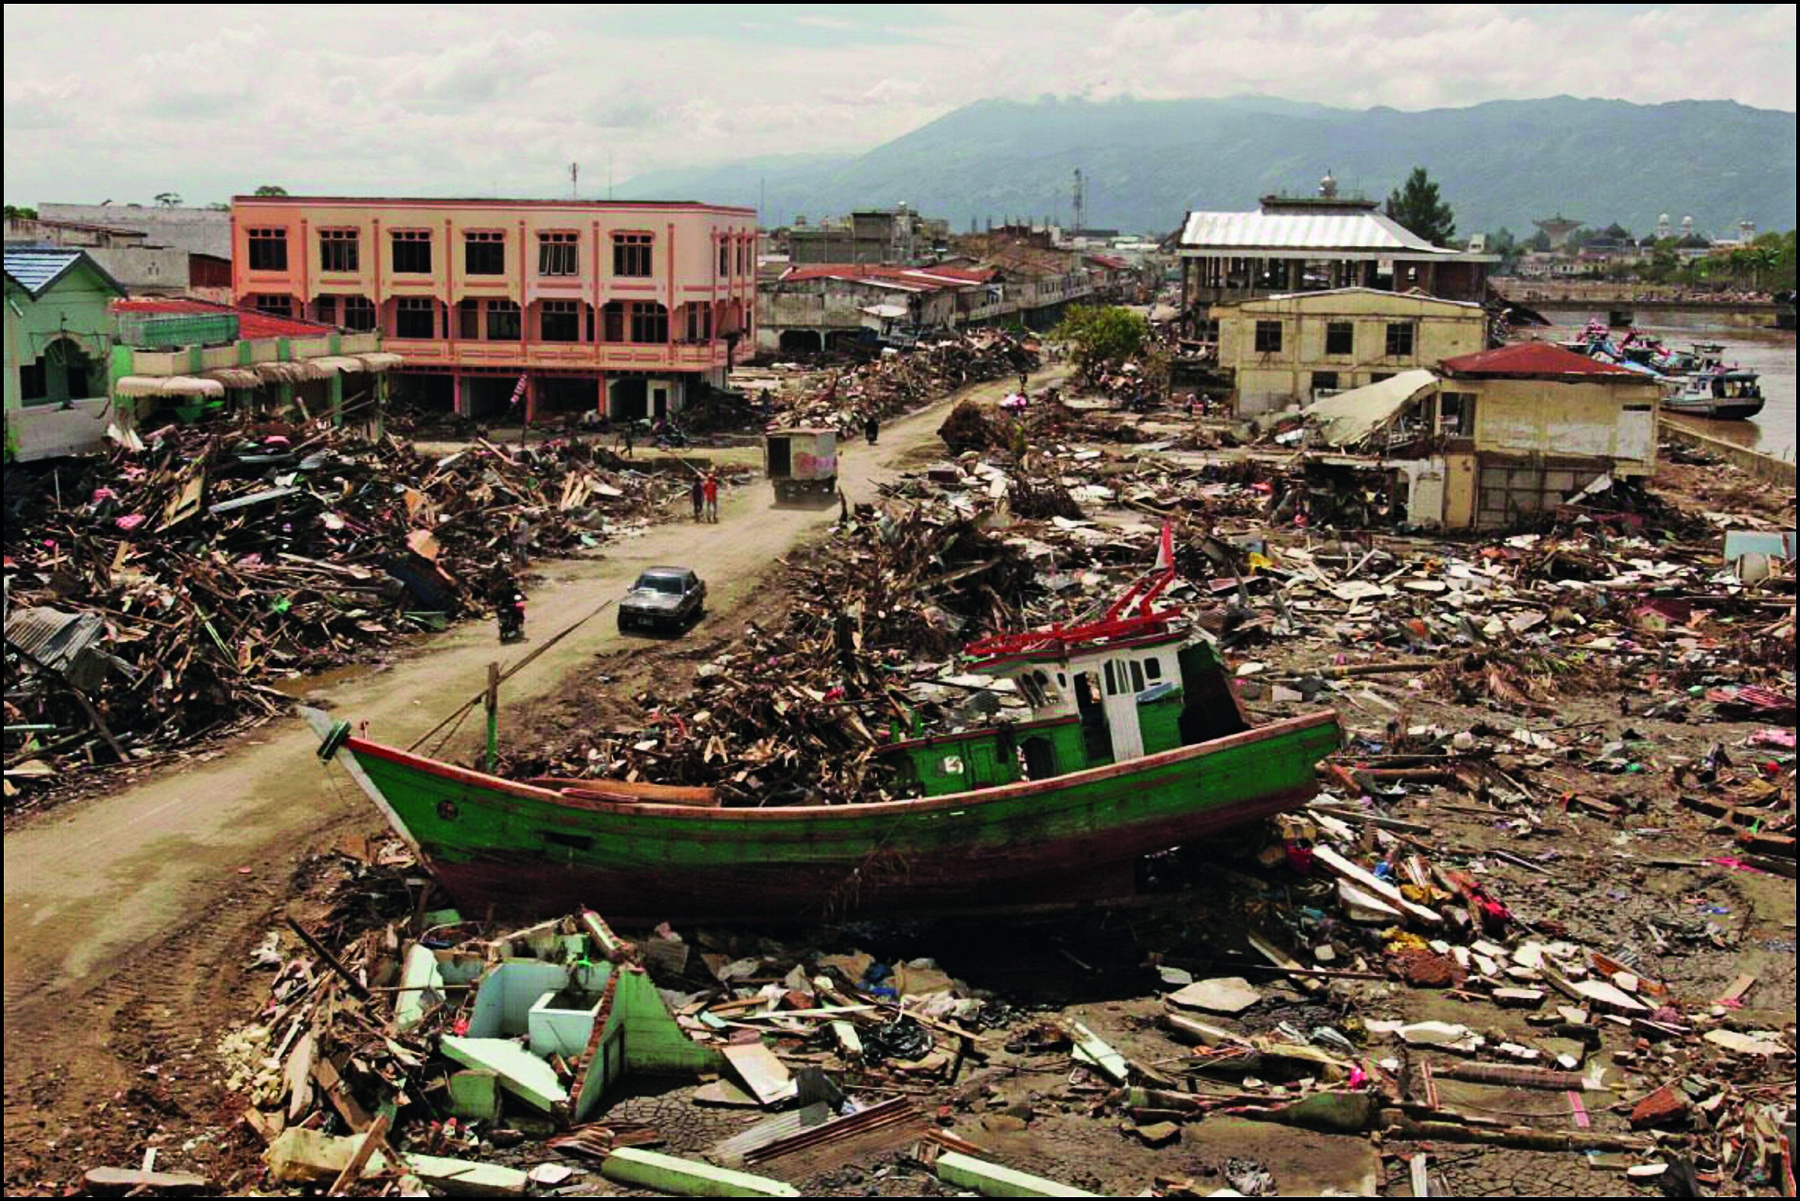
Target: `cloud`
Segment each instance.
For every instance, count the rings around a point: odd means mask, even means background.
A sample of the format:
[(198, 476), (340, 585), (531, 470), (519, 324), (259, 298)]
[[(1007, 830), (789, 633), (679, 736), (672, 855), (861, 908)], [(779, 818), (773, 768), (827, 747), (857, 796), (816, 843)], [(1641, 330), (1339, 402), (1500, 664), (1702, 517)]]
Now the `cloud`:
[[(615, 176), (773, 154), (861, 152), (982, 98), (1031, 99), (1045, 92), (1097, 101), (1126, 95), (1157, 99), (1258, 94), (1344, 107), (1428, 108), (1564, 93), (1648, 102), (1719, 98), (1792, 111), (1795, 105), (1794, 5), (1619, 7), (1353, 4), (1318, 6), (696, 6), (362, 6), (350, 21), (321, 26), (314, 9), (9, 7), (3, 48), (8, 200), (175, 190), (207, 200), (273, 180), (295, 190), (560, 194), (566, 161), (613, 162)], [(88, 86), (93, 62), (112, 63), (103, 87)]]

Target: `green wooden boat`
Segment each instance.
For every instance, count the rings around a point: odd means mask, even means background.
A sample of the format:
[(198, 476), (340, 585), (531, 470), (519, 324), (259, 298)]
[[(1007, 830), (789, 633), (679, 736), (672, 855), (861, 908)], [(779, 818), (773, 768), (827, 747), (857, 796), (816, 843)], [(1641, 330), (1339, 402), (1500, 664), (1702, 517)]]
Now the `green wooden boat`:
[(307, 714), (322, 740), (320, 755), (343, 764), (465, 913), (530, 917), (588, 906), (619, 920), (790, 922), (872, 915), (1028, 910), (1129, 897), (1140, 857), (1302, 805), (1315, 794), (1314, 765), (1341, 743), (1338, 717), (1328, 710), (1253, 728), (1236, 699), (1226, 667), (1210, 643), (1177, 629), (1177, 611), (1152, 608), (1157, 590), (1135, 588), (1099, 622), (996, 639), (970, 648), (997, 687), (1016, 689), (1031, 708), (1031, 720), (973, 731), (896, 741), (884, 749), (900, 798), (859, 804), (750, 808), (722, 807), (712, 790), (595, 779), (511, 781), (356, 737), (315, 710)]

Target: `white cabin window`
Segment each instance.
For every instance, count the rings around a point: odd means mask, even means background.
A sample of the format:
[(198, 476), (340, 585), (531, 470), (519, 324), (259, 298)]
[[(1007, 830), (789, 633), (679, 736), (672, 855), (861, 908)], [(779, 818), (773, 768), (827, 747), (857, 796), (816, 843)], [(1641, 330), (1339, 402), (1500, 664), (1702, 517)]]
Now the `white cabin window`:
[(1044, 704), (1044, 696), (1037, 682), (1030, 673), (1025, 673), (1015, 678), (1017, 686), (1029, 705), (1035, 708)]
[(1132, 684), (1132, 689), (1134, 693), (1142, 692), (1145, 687), (1145, 680), (1143, 670), (1139, 660), (1129, 660)]
[(1162, 672), (1159, 658), (1151, 657), (1143, 661), (1144, 672), (1147, 679), (1151, 681), (1160, 681), (1162, 677)]
[(1109, 660), (1104, 663), (1105, 686), (1107, 695), (1117, 695), (1120, 691), (1118, 677), (1115, 671), (1115, 662)]

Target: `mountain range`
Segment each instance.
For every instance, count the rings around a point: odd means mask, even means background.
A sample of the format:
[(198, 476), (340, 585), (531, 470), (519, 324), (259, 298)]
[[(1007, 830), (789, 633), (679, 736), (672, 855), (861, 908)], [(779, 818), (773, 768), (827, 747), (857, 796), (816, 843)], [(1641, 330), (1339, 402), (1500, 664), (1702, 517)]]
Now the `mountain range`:
[(1507, 228), (1524, 237), (1534, 219), (1561, 214), (1598, 228), (1616, 222), (1640, 235), (1651, 232), (1659, 215), (1693, 216), (1698, 230), (1723, 237), (1746, 218), (1763, 230), (1794, 228), (1796, 207), (1796, 116), (1725, 101), (1682, 101), (1653, 105), (1559, 96), (1411, 112), (1385, 107), (1351, 110), (1265, 97), (1156, 101), (990, 100), (973, 103), (861, 154), (779, 156), (639, 175), (615, 189), (619, 198), (685, 198), (762, 207), (767, 227), (904, 202), (928, 216), (947, 218), (955, 231), (1019, 216), (1070, 225), (1072, 173), (1080, 167), (1086, 180), (1085, 226), (1167, 234), (1190, 209), (1248, 210), (1266, 193), (1311, 194), (1328, 169), (1344, 193), (1382, 199), (1416, 166), (1425, 166), (1454, 210), (1459, 235)]

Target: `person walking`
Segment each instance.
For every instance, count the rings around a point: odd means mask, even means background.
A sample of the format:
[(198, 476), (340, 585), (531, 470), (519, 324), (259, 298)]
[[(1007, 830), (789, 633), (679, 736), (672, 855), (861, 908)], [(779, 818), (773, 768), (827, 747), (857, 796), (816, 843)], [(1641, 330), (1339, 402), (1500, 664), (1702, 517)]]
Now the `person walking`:
[(707, 517), (709, 522), (718, 523), (718, 480), (715, 471), (709, 470), (705, 477), (703, 485), (703, 494)]
[(691, 484), (690, 495), (694, 520), (698, 522), (702, 521), (705, 499), (704, 478), (696, 472)]
[(867, 443), (872, 446), (876, 444), (879, 430), (879, 421), (874, 412), (870, 411), (865, 419), (864, 430)]
[(635, 421), (627, 419), (622, 425), (622, 440), (624, 457), (631, 458), (633, 453), (633, 444), (635, 425)]

